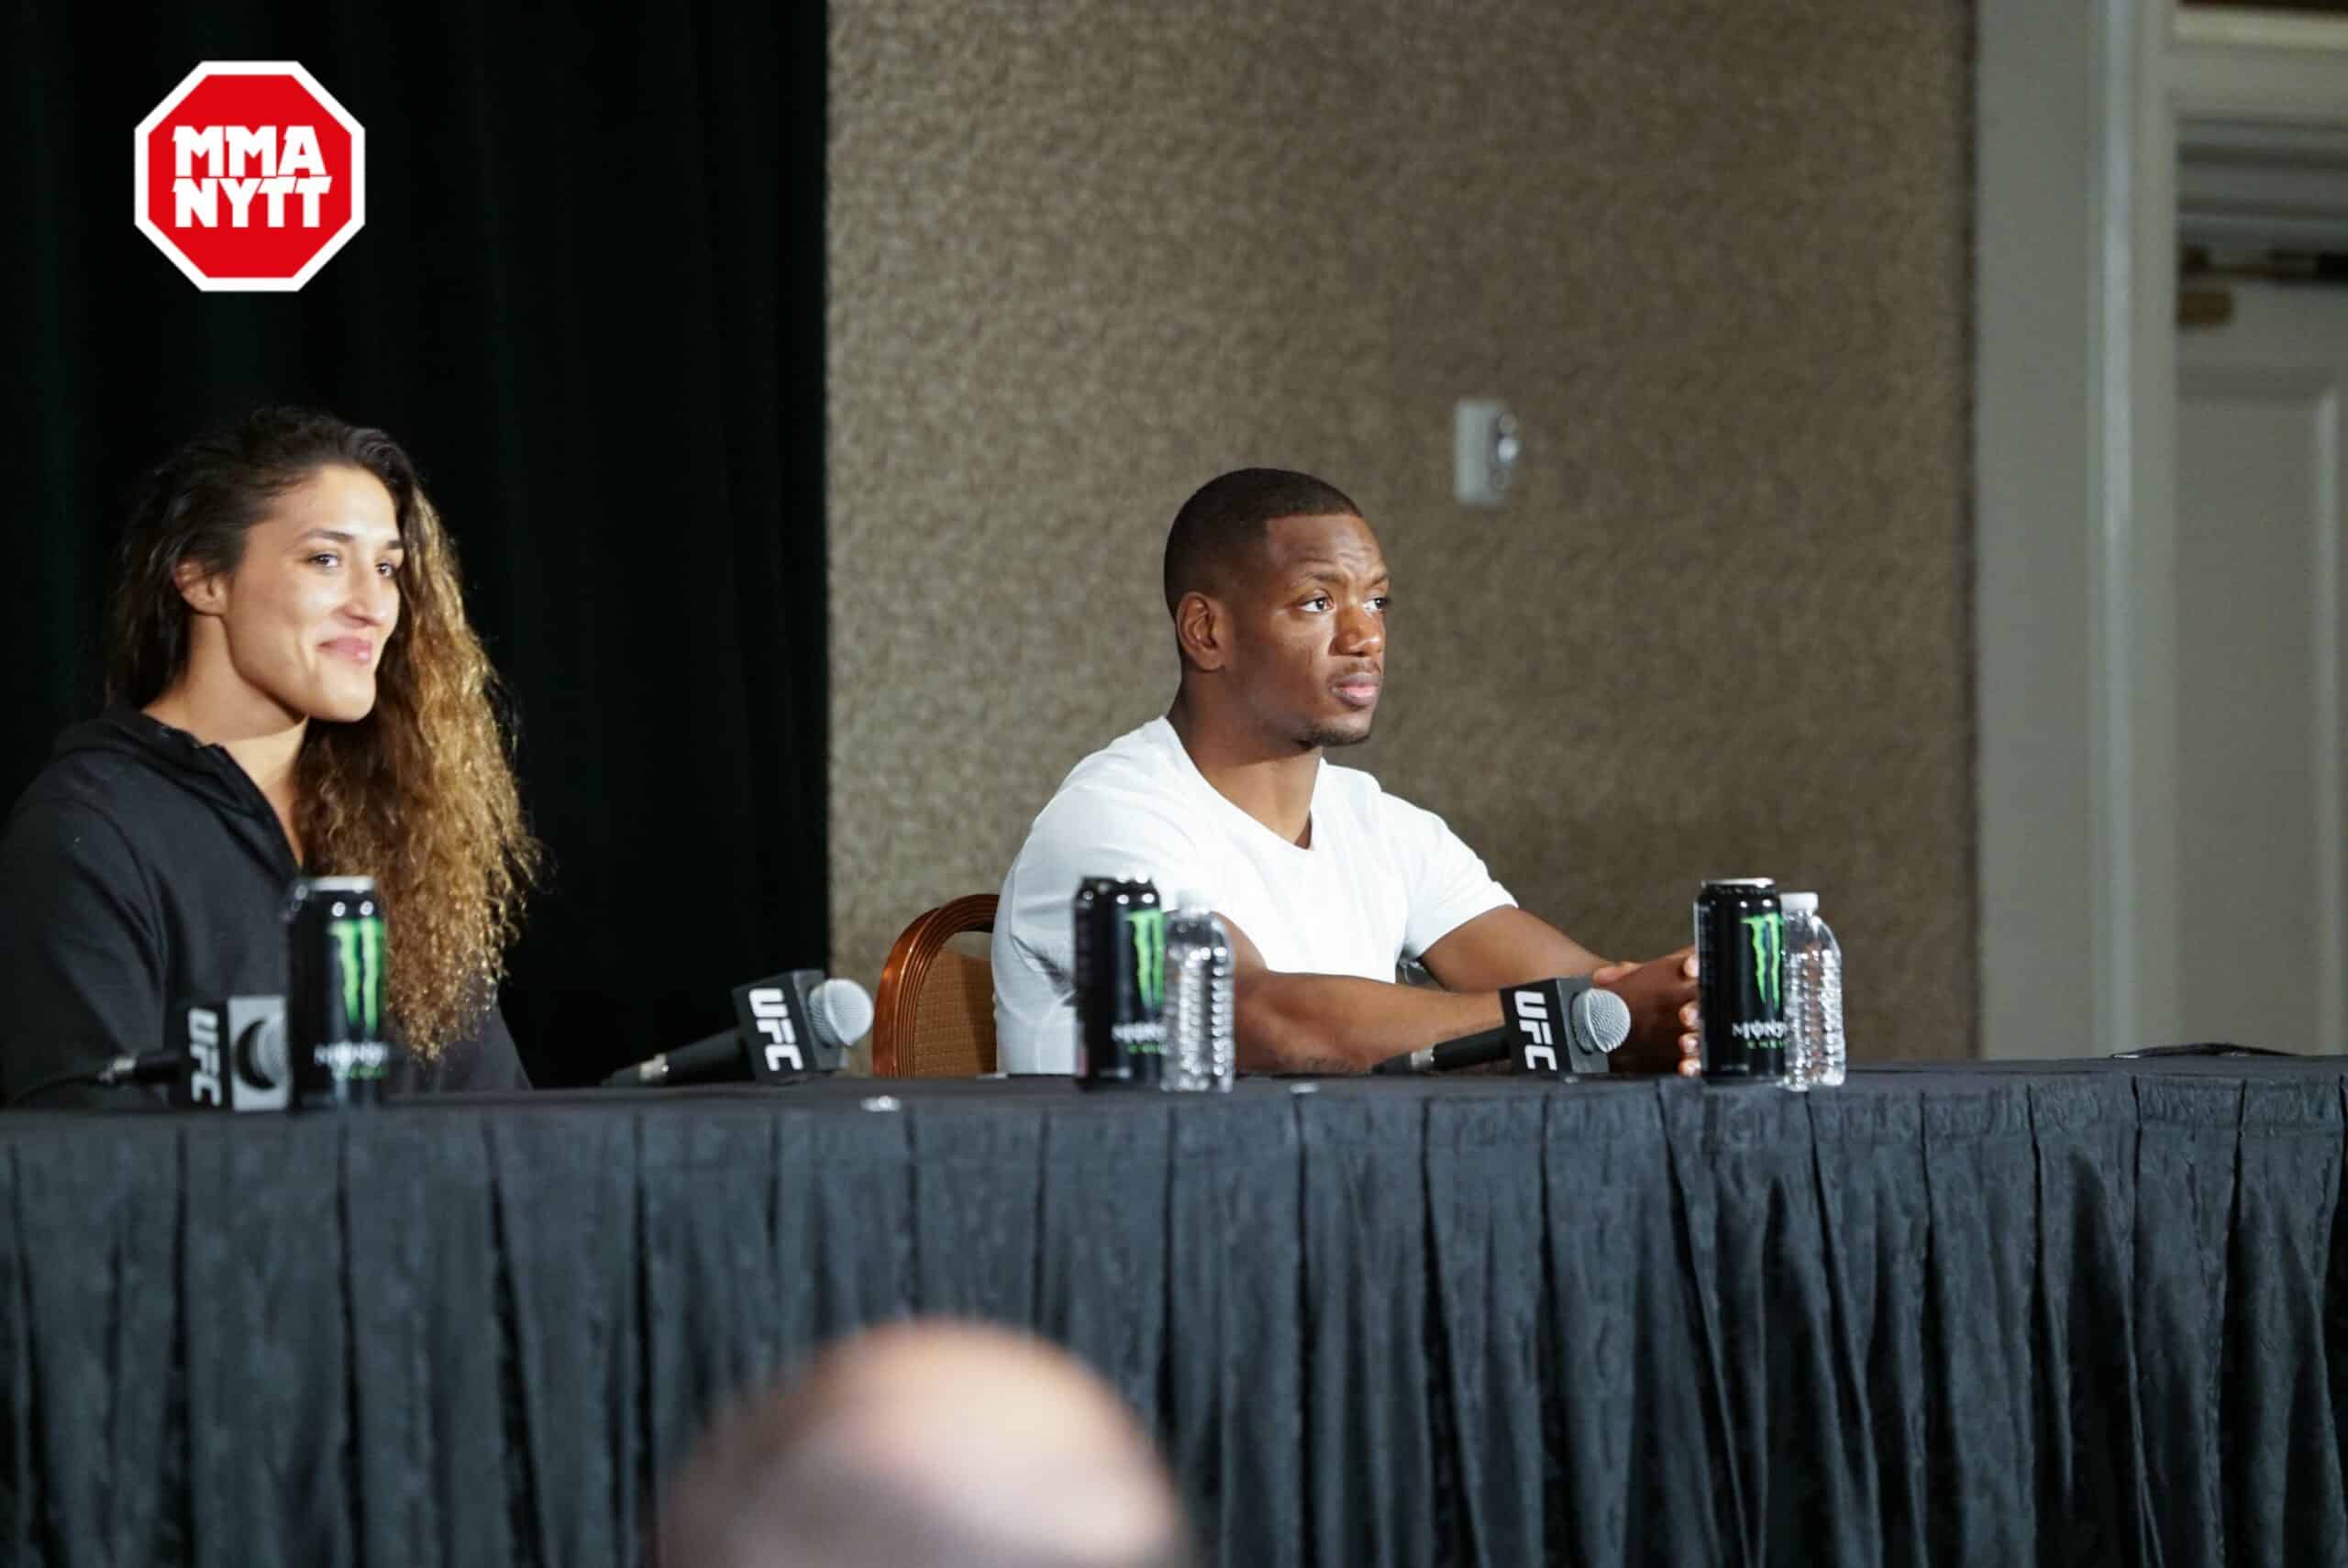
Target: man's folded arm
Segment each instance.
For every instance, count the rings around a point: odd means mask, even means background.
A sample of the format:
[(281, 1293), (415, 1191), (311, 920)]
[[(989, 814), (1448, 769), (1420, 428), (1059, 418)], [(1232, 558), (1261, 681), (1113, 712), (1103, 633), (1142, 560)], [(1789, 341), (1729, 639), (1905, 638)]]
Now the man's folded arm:
[(1390, 1057), (1445, 1041), (1498, 1027), (1503, 1020), (1498, 991), (1469, 995), (1351, 977), (1270, 970), (1246, 933), (1225, 916), (1234, 949), (1235, 1023), (1238, 1066), (1250, 1072), (1358, 1072)]
[(1678, 1065), (1679, 1009), (1694, 1000), (1694, 981), (1680, 973), (1684, 952), (1643, 966), (1610, 965), (1547, 923), (1512, 906), (1478, 915), (1429, 948), (1422, 960), (1445, 989), (1395, 985), (1359, 977), (1273, 971), (1264, 966), (1258, 952), (1232, 921), (1238, 1060), (1249, 1071), (1344, 1072), (1365, 1070), (1388, 1058), (1499, 1026), (1504, 1021), (1500, 992), (1523, 981), (1606, 972), (1602, 983), (1623, 996), (1634, 1014), (1634, 1039), (1615, 1058), (1618, 1068), (1662, 1072)]
[(1421, 962), (1445, 988), (1467, 991), (1501, 990), (1526, 981), (1584, 975), (1622, 997), (1633, 1015), (1632, 1039), (1611, 1059), (1617, 1070), (1665, 1072), (1677, 1069), (1684, 1053), (1683, 1032), (1694, 1029), (1693, 1021), (1684, 1011), (1696, 1000), (1696, 986), (1689, 953), (1684, 950), (1647, 963), (1630, 965), (1600, 958), (1545, 921), (1512, 906), (1490, 911), (1467, 922), (1428, 948)]
[(1452, 991), (1496, 991), (1513, 985), (1558, 977), (1589, 975), (1607, 963), (1551, 924), (1516, 906), (1493, 908), (1463, 922), (1427, 948), (1420, 961), (1442, 987)]

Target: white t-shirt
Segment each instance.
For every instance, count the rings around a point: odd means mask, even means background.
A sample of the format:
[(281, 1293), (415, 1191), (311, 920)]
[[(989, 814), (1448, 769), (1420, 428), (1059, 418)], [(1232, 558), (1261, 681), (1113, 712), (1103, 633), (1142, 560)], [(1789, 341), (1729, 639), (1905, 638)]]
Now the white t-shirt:
[(1239, 926), (1272, 970), (1394, 979), (1399, 960), (1416, 957), (1467, 921), (1514, 900), (1438, 816), (1386, 794), (1368, 773), (1321, 763), (1313, 787), (1309, 849), (1284, 840), (1216, 791), (1198, 771), (1170, 723), (1159, 717), (1078, 763), (1037, 818), (1002, 884), (991, 949), (1000, 1066), (1013, 1073), (1072, 1073), (1076, 1068), (1071, 900), (1080, 880), (1100, 876), (1146, 878), (1170, 904), (1191, 894)]

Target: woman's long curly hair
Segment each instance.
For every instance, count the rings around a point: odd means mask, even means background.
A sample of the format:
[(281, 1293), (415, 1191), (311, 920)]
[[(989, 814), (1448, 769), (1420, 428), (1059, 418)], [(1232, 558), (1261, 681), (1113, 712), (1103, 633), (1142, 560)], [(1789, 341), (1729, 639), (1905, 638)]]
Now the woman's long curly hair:
[(132, 508), (109, 612), (107, 700), (144, 708), (178, 681), (189, 657), (191, 612), (177, 583), (183, 561), (209, 575), (233, 573), (241, 560), (247, 532), (281, 495), (324, 468), (343, 464), (371, 473), (389, 491), (405, 550), (399, 619), (380, 657), (374, 709), (355, 723), (310, 721), (296, 766), (297, 821), (310, 875), (371, 875), (390, 912), (390, 1004), (408, 1049), (426, 1060), (477, 1029), (491, 1002), (544, 856), (525, 821), (499, 714), (501, 686), (464, 613), (456, 553), (404, 451), (386, 434), (309, 411), (271, 409), (187, 444), (147, 475)]

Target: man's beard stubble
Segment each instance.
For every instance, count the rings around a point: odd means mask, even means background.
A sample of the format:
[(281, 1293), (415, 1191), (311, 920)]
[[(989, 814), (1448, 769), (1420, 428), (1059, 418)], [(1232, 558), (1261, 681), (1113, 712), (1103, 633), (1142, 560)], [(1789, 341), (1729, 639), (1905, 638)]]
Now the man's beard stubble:
[(1302, 747), (1324, 749), (1343, 747), (1362, 744), (1370, 739), (1375, 719), (1364, 725), (1358, 733), (1329, 727), (1317, 727), (1310, 730), (1300, 739)]

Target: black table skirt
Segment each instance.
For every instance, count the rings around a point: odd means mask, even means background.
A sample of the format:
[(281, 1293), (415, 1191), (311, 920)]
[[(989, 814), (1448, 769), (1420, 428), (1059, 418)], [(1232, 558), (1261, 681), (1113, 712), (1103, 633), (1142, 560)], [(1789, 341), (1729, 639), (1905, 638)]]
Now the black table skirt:
[(800, 1090), (416, 1104), (351, 1119), (0, 1116), (0, 1554), (8, 1563), (594, 1564), (641, 1562), (658, 1485), (713, 1408), (847, 1330), (922, 1310), (1028, 1324), (1078, 1350), (1157, 1423), (1215, 1559), (1231, 1565), (1495, 1563), (2342, 1563), (2348, 1557), (2341, 1458), (2348, 1266), (2341, 1229), (2343, 1071), (2317, 1064), (1868, 1074), (1812, 1096), (1669, 1083), (1249, 1082), (1229, 1098), (1082, 1096), (1063, 1085), (820, 1083)]

